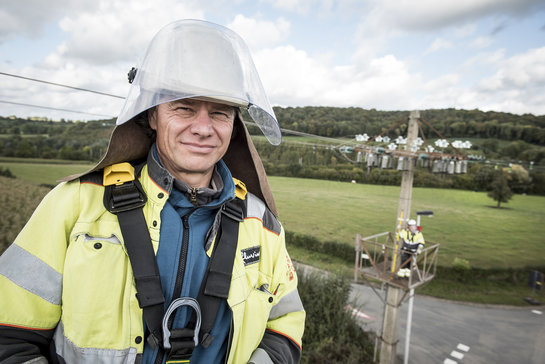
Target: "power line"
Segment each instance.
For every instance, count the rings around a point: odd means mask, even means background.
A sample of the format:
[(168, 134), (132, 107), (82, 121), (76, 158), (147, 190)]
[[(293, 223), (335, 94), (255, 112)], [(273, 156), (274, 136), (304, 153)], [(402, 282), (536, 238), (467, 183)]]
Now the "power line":
[(0, 75), (2, 75), (33, 81), (56, 86), (68, 88), (76, 90), (81, 91), (89, 92), (102, 95), (107, 96), (123, 99), (125, 99), (125, 97), (121, 96), (93, 90), (77, 87), (67, 85), (43, 80), (36, 79), (8, 73), (2, 72), (0, 72)]
[[(123, 99), (126, 97), (121, 96), (98, 91), (77, 87), (67, 85), (33, 78), (12, 74), (4, 72), (0, 72), (0, 75), (2, 75), (37, 82), (71, 89), (81, 91), (89, 92), (102, 95), (107, 96)], [(347, 142), (346, 140), (342, 140), (338, 139), (311, 134), (282, 128), (281, 131), (285, 133), (288, 133), (293, 135), (306, 136), (330, 142), (333, 142), (343, 144)], [(27, 104), (12, 102), (4, 101), (0, 101), (0, 102), (13, 104), (16, 105), (33, 107), (54, 110), (71, 112), (92, 115), (98, 116), (107, 117), (111, 118), (113, 116), (109, 116), (84, 112), (55, 108), (43, 106)], [(246, 124), (258, 125), (250, 122), (246, 122)]]
[(68, 112), (75, 113), (91, 115), (110, 118), (114, 118), (110, 115), (99, 114), (87, 112), (78, 111), (66, 109), (50, 107), (45, 106), (37, 105), (22, 103), (0, 100), (0, 103), (10, 104), (29, 107), (39, 108), (51, 110)]

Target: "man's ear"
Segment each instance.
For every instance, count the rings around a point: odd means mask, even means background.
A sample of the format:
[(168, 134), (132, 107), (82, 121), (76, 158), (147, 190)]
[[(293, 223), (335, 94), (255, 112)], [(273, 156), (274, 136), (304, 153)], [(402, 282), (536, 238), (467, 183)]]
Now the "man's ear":
[(233, 128), (230, 141), (231, 140), (234, 140), (237, 135), (238, 131), (240, 127), (238, 124), (242, 123), (240, 112), (239, 108), (235, 108), (235, 117), (233, 123)]
[(157, 129), (157, 107), (152, 107), (147, 111), (148, 115), (148, 120), (150, 128), (156, 131)]

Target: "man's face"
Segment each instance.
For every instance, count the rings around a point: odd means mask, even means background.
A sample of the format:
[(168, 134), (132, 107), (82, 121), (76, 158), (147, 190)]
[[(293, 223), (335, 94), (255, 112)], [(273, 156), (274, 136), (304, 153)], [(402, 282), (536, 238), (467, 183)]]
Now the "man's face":
[(416, 225), (409, 225), (408, 227), (411, 233), (415, 233), (417, 230), (417, 229)]
[(189, 99), (184, 99), (159, 105), (150, 115), (149, 122), (152, 129), (156, 130), (157, 134), (156, 142), (159, 155), (166, 169), (175, 177), (182, 180), (193, 187), (208, 187), (214, 166), (223, 156), (227, 150), (232, 132), (235, 115), (234, 107), (218, 103)]

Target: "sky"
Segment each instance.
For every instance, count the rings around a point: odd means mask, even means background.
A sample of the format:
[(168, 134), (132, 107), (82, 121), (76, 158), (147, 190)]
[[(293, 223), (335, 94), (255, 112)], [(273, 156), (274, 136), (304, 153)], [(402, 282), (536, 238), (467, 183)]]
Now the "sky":
[[(419, 110), (435, 108), (475, 109), (523, 114), (545, 115), (545, 0), (206, 0), (47, 0), (1, 0), (0, 12), (0, 116), (44, 116), (54, 119), (85, 120), (117, 116), (128, 91), (127, 71), (136, 65), (154, 34), (166, 24), (179, 19), (201, 19), (217, 23), (236, 31), (248, 44), (270, 102), (275, 106), (330, 106), (385, 110)], [(89, 93), (3, 75), (16, 75), (103, 92), (117, 97)], [(37, 105), (65, 110), (61, 111), (17, 105), (12, 103)]]

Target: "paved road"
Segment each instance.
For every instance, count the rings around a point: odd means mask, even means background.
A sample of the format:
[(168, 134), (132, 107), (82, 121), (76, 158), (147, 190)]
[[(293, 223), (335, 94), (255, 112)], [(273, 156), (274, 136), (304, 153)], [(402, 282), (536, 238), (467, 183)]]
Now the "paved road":
[[(545, 306), (530, 306), (522, 308), (493, 306), (457, 303), (424, 296), (416, 295), (414, 299), (411, 339), (409, 354), (409, 363), (419, 364), (436, 363), (452, 364), (456, 363), (467, 364), (514, 363), (545, 364)], [(361, 312), (359, 320), (367, 329), (380, 333), (384, 308), (378, 295), (368, 286), (354, 284), (352, 292), (353, 306)], [(406, 323), (408, 302), (406, 299), (401, 308), (397, 350), (399, 362), (403, 362), (403, 354), (405, 349)], [(379, 291), (383, 298), (385, 292)]]

